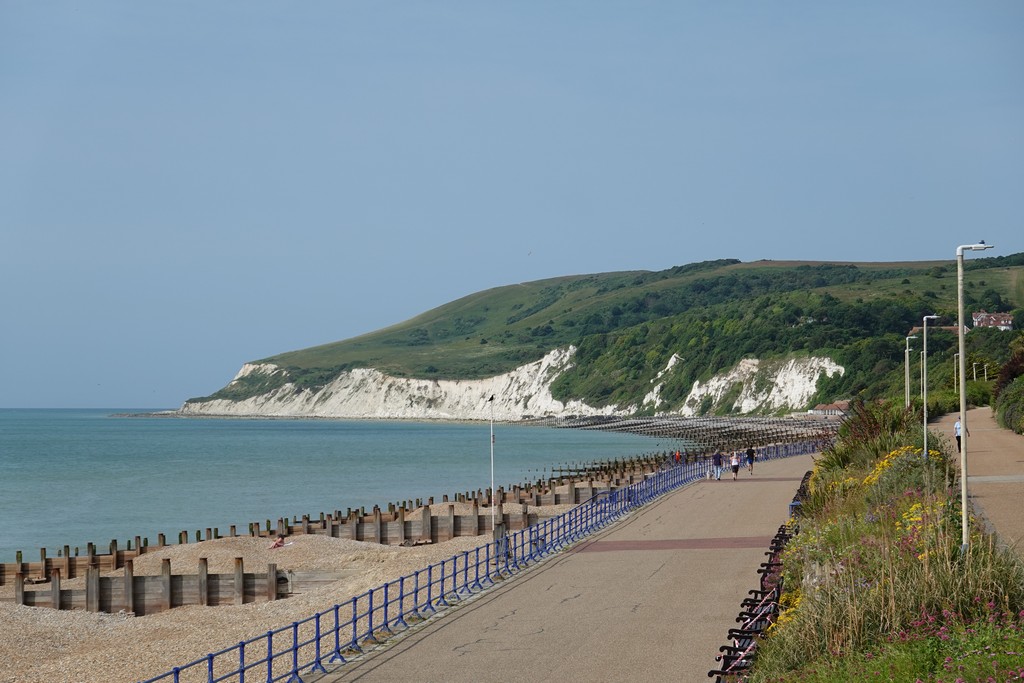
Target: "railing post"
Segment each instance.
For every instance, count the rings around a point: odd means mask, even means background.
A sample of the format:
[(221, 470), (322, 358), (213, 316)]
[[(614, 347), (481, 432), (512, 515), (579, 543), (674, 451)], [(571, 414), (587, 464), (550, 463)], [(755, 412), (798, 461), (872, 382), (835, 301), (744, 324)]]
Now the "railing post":
[(340, 642), (340, 603), (333, 606), (334, 620), (334, 626), (333, 630), (334, 634), (334, 650), (329, 660), (330, 663), (339, 662), (344, 663), (348, 662), (341, 653)]
[(298, 622), (292, 622), (292, 632), (293, 640), (291, 649), (292, 653), (292, 668), (288, 683), (302, 683), (301, 679), (298, 674)]
[(370, 588), (367, 594), (368, 598), (367, 615), (367, 639), (372, 639), (374, 631), (374, 613), (375, 609), (374, 604), (374, 589)]
[(471, 589), (474, 588), (478, 590), (482, 590), (482, 586), (480, 583), (480, 573), (479, 569), (480, 563), (480, 550), (479, 545), (475, 550), (475, 556), (474, 571), (475, 575), (473, 583)]
[(392, 634), (389, 627), (389, 615), (390, 601), (389, 592), (390, 582), (385, 582), (383, 586), (383, 594), (384, 592), (382, 610), (382, 630), (389, 634)]
[(445, 560), (442, 559), (440, 563), (441, 574), (440, 579), (439, 599), (434, 604), (438, 606), (449, 606), (449, 604), (445, 598), (445, 585), (446, 581)]
[(393, 625), (400, 624), (408, 629), (408, 625), (404, 619), (404, 615), (405, 611), (404, 606), (405, 594), (404, 587), (405, 577), (404, 575), (399, 578), (399, 590), (398, 607), (399, 613), (394, 622)]
[(273, 646), (273, 630), (267, 632), (267, 683), (273, 683), (273, 661), (274, 657)]
[(420, 593), (419, 580), (420, 570), (416, 570), (414, 574), (413, 603), (413, 612), (415, 616), (422, 619), (423, 618), (420, 612), (421, 606), (420, 608), (419, 591)]
[(321, 656), (321, 634), (320, 623), (321, 613), (317, 612), (314, 617), (315, 635), (314, 634), (315, 644), (315, 658), (313, 664), (310, 669), (310, 672), (316, 672), (318, 671), (326, 674), (327, 672), (322, 663)]

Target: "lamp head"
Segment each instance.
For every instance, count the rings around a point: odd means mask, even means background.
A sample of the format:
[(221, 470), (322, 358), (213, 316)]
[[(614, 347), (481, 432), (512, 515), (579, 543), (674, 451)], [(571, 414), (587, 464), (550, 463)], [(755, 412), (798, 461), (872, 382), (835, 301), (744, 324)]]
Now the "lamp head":
[(962, 245), (957, 248), (957, 256), (962, 257), (964, 250), (976, 251), (980, 251), (993, 248), (993, 245), (987, 245), (983, 239), (976, 244), (968, 245)]

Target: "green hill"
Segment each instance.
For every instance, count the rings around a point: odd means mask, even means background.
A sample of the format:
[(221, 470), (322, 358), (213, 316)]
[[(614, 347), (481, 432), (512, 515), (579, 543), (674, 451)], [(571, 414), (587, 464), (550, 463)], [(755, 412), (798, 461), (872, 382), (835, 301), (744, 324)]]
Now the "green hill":
[[(719, 260), (680, 266), (661, 271), (622, 272), (562, 277), (496, 288), (467, 296), (385, 329), (358, 337), (252, 361), (276, 364), (287, 372), (273, 376), (259, 375), (196, 401), (220, 398), (236, 400), (258, 395), (289, 381), (305, 388), (322, 387), (344, 370), (370, 366), (393, 376), (438, 379), (470, 379), (496, 375), (541, 358), (553, 348), (578, 347), (575, 366), (558, 379), (552, 389), (557, 399), (579, 398), (592, 405), (637, 403), (674, 353), (685, 359), (683, 370), (672, 374), (660, 396), (671, 406), (684, 398), (695, 379), (706, 379), (746, 357), (765, 359), (814, 354), (830, 356), (846, 368), (845, 375), (821, 382), (818, 395), (828, 400), (902, 393), (904, 336), (928, 313), (943, 316), (936, 327), (956, 325), (956, 269), (954, 261), (889, 263), (829, 263)], [(1017, 311), (1017, 325), (1024, 321), (1024, 253), (1011, 256), (969, 259), (965, 263), (965, 299), (967, 310)], [(992, 364), (1005, 361), (1005, 343), (989, 333), (968, 336)], [(956, 335), (937, 330), (929, 334), (930, 359), (951, 358)]]

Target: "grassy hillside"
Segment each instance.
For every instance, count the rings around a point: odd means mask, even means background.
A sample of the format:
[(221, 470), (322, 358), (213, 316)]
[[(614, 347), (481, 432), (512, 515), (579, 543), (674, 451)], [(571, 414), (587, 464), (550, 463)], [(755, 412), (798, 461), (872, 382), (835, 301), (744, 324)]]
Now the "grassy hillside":
[[(343, 370), (370, 366), (395, 376), (445, 379), (489, 377), (538, 359), (551, 349), (572, 344), (579, 348), (576, 367), (559, 379), (554, 389), (557, 398), (582, 398), (595, 405), (635, 401), (650, 389), (650, 380), (676, 353), (687, 360), (680, 371), (672, 375), (661, 396), (670, 403), (683, 400), (694, 379), (706, 378), (745, 357), (771, 358), (795, 354), (826, 353), (853, 371), (821, 388), (831, 398), (891, 391), (895, 383), (902, 387), (903, 337), (926, 313), (945, 315), (942, 325), (956, 325), (956, 269), (953, 261), (898, 263), (825, 263), (721, 260), (685, 265), (658, 272), (640, 271), (563, 277), (496, 288), (459, 299), (399, 324), (360, 337), (260, 359), (286, 369), (287, 374), (270, 381), (263, 377), (213, 396), (234, 399), (257, 394), (289, 380), (307, 388), (322, 386)], [(1008, 257), (976, 258), (966, 261), (965, 296), (970, 310), (1008, 311), (1024, 306), (1024, 253)], [(949, 345), (938, 331), (928, 344), (941, 354)]]

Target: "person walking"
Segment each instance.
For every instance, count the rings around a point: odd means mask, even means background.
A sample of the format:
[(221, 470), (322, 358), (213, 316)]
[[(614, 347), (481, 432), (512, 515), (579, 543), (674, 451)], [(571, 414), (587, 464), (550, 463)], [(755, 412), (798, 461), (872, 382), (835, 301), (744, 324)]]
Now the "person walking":
[(740, 465), (740, 457), (738, 451), (733, 451), (730, 463), (732, 468), (733, 476), (733, 481), (737, 480), (738, 473)]
[[(954, 424), (954, 434), (958, 452), (959, 454), (961, 451), (961, 438), (962, 428), (960, 419), (958, 418)], [(969, 437), (969, 429), (967, 433)]]
[(718, 449), (716, 449), (712, 457), (712, 462), (716, 480), (720, 480), (723, 464), (723, 457), (721, 451)]
[(756, 453), (753, 447), (749, 446), (746, 452), (746, 458), (748, 470), (749, 474), (752, 475), (754, 462), (755, 461)]

